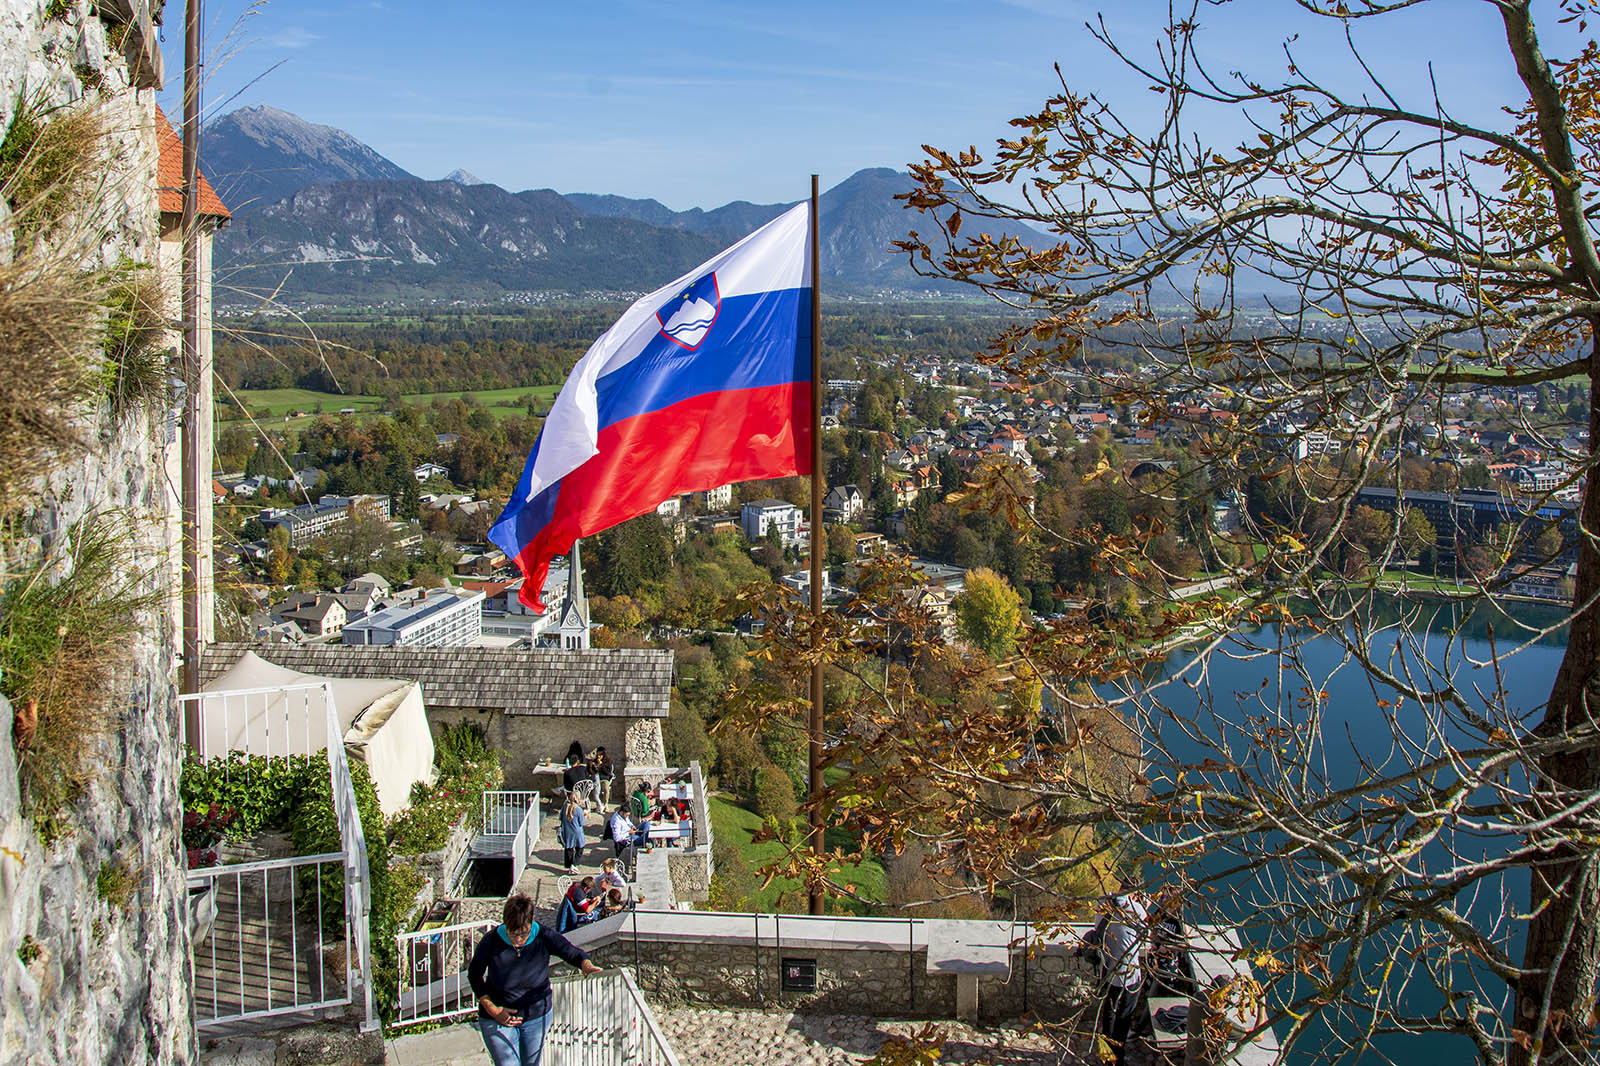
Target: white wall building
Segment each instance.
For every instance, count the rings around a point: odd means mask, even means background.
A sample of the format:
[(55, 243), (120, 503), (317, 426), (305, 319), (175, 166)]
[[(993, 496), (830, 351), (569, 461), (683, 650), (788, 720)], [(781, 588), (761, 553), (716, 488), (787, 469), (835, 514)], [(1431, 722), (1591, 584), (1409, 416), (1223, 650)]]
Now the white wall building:
[(483, 591), (469, 591), (445, 588), (432, 590), (419, 600), (409, 604), (386, 608), (345, 626), (341, 635), (345, 644), (434, 646), (462, 646), (477, 640), (482, 632), (482, 614), (485, 597)]
[(741, 509), (741, 526), (747, 539), (754, 543), (766, 538), (770, 529), (777, 528), (783, 547), (794, 547), (800, 542), (801, 511), (798, 507), (774, 498), (767, 498), (746, 503)]
[(709, 490), (693, 493), (693, 501), (702, 511), (715, 511), (731, 506), (733, 499), (733, 486), (730, 484)]

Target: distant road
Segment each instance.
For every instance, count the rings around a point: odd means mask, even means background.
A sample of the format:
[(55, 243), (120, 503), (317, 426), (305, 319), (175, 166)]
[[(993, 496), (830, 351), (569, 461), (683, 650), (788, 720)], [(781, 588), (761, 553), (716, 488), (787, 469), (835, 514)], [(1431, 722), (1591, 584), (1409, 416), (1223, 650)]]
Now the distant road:
[(1225, 575), (1220, 577), (1204, 580), (1173, 590), (1172, 597), (1178, 599), (1186, 599), (1211, 593), (1237, 584), (1238, 578), (1232, 575)]

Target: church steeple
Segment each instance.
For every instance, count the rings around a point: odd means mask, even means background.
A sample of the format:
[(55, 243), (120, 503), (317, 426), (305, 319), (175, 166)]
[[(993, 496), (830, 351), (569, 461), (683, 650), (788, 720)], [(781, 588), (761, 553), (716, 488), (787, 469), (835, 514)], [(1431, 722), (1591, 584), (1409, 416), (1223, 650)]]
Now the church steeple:
[(575, 540), (569, 553), (569, 575), (566, 593), (561, 610), (559, 627), (560, 643), (563, 649), (586, 649), (590, 648), (589, 631), (589, 608), (583, 588), (579, 541)]

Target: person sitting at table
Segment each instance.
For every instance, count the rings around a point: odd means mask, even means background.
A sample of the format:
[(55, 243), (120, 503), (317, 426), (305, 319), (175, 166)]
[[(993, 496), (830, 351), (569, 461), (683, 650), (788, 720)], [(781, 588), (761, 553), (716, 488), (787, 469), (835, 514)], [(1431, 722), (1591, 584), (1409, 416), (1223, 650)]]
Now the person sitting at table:
[(653, 803), (649, 787), (645, 782), (640, 781), (630, 796), (630, 813), (634, 821), (638, 823), (643, 823), (649, 820), (653, 812)]
[[(645, 824), (636, 824), (620, 805), (611, 816), (608, 826), (613, 843), (615, 856), (621, 856), (625, 848), (632, 847), (636, 848), (644, 846), (647, 840), (647, 828)], [(615, 858), (606, 861), (615, 865)]]
[(587, 764), (581, 761), (568, 766), (563, 773), (563, 784), (568, 793), (579, 795), (592, 804), (597, 802), (593, 779)]
[(656, 821), (664, 823), (676, 823), (680, 821), (677, 805), (671, 801), (665, 801), (660, 806), (657, 813)]
[(581, 915), (598, 907), (602, 890), (594, 876), (590, 875), (572, 882), (566, 892), (565, 897)]
[(602, 865), (602, 872), (597, 883), (603, 890), (612, 888), (625, 889), (627, 884), (618, 868), (618, 861), (615, 857), (605, 859)]
[(621, 889), (613, 887), (607, 890), (596, 916), (597, 920), (606, 918), (629, 909), (629, 905), (626, 900)]

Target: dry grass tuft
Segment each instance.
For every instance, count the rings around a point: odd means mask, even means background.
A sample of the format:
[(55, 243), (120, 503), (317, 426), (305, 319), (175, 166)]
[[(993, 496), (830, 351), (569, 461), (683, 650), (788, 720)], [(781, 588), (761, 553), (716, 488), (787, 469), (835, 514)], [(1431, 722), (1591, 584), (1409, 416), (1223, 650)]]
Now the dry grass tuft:
[(0, 688), (17, 710), (12, 730), (17, 749), (23, 808), (47, 845), (67, 832), (66, 813), (94, 773), (97, 744), (115, 723), (115, 681), (128, 659), (139, 613), (154, 602), (158, 594), (148, 589), (143, 575), (130, 568), (129, 530), (124, 519), (92, 514), (67, 531), (63, 552), (50, 569), (66, 573), (54, 582), (46, 571), (10, 584), (0, 602)]
[(167, 295), (159, 273), (148, 265), (125, 263), (112, 274), (107, 300), (109, 314), (104, 340), (106, 394), (112, 415), (118, 419), (135, 407), (164, 405), (170, 396), (171, 352), (168, 342), (171, 325), (166, 313)]
[(85, 444), (76, 418), (85, 402), (94, 396), (98, 386), (90, 355), (104, 326), (105, 306), (100, 282), (65, 263), (24, 260), (0, 268), (0, 407), (0, 515), (14, 509), (27, 498), (38, 474), (59, 459), (76, 454)]
[(13, 222), (20, 238), (37, 235), (68, 214), (104, 173), (108, 130), (101, 112), (88, 106), (50, 108), (37, 101), (21, 101), (0, 144), (0, 191), (13, 213)]

